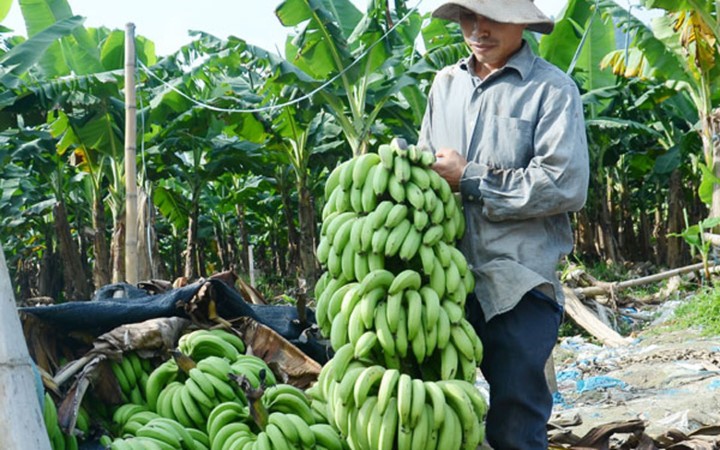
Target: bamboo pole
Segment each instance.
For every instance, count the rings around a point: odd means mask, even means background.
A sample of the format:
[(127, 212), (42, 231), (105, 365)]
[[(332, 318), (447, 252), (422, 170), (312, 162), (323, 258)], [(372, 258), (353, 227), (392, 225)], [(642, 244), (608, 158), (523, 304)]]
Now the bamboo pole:
[(45, 428), (36, 385), (36, 380), (19, 318), (8, 270), (1, 245), (0, 247), (0, 449), (25, 449), (50, 450), (51, 448), (47, 432)]
[(138, 281), (138, 250), (137, 191), (136, 158), (136, 127), (136, 100), (135, 75), (136, 65), (135, 61), (136, 55), (135, 49), (134, 24), (129, 22), (126, 26), (125, 43), (125, 165), (126, 187), (126, 216), (125, 265), (126, 281), (134, 286)]
[[(695, 271), (704, 270), (704, 263), (699, 263), (648, 276), (621, 282), (600, 282), (595, 286), (591, 286), (583, 288), (577, 288), (573, 290), (576, 295), (590, 297), (601, 295), (606, 295), (614, 291), (643, 285), (664, 280), (665, 279)], [(717, 271), (714, 264), (709, 264), (711, 272)]]

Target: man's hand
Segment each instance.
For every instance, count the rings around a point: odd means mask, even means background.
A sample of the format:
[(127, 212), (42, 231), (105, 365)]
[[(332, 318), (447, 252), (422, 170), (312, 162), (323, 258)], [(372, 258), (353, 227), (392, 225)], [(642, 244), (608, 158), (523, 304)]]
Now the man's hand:
[(453, 191), (459, 191), (460, 180), (465, 168), (468, 163), (464, 156), (452, 149), (442, 148), (436, 152), (436, 162), (432, 167), (436, 172), (448, 182)]

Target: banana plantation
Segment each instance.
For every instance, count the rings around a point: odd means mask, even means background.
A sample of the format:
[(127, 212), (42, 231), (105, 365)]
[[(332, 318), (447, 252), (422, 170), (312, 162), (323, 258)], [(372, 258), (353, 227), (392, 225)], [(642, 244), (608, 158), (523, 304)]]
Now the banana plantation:
[[(305, 282), (311, 288), (321, 275), (316, 255), (327, 176), (344, 160), (376, 150), (396, 137), (415, 143), (435, 71), (467, 54), (458, 26), (422, 15), (406, 1), (373, 1), (362, 11), (347, 0), (285, 0), (276, 5), (277, 18), (289, 30), (282, 55), (250, 45), (240, 36), (222, 39), (197, 31), (192, 42), (169, 55), (157, 56), (152, 40), (136, 36), (137, 179), (138, 199), (137, 224), (126, 221), (126, 173), (124, 155), (126, 116), (124, 62), (125, 30), (86, 27), (69, 0), (20, 1), (28, 38), (0, 25), (0, 236), (18, 301), (47, 296), (59, 302), (89, 298), (97, 287), (125, 280), (125, 239), (128, 229), (137, 228), (139, 279), (194, 279), (230, 269), (245, 279), (253, 269), (265, 294), (279, 295)], [(552, 34), (525, 36), (537, 53), (573, 76), (583, 96), (591, 160), (591, 183), (587, 206), (573, 217), (577, 244), (568, 261), (614, 265), (647, 262), (665, 269), (707, 258), (709, 247), (701, 237), (717, 225), (720, 209), (720, 20), (718, 3), (707, 0), (644, 0), (644, 8), (665, 10), (649, 24), (640, 20), (612, 0), (569, 0)]]
[[(435, 20), (405, 0), (370, 0), (363, 9), (350, 0), (276, 0), (275, 15), (287, 32), (284, 48), (270, 52), (234, 35), (224, 40), (203, 31), (192, 32), (193, 41), (170, 54), (158, 55), (154, 43), (129, 25), (125, 30), (87, 27), (69, 0), (17, 0), (26, 26), (24, 32), (2, 25), (14, 0), (0, 0), (0, 316), (5, 335), (0, 343), (0, 447), (50, 449), (406, 448), (475, 449), (484, 442), (487, 399), (478, 383), (484, 345), (465, 315), (465, 302), (476, 281), (466, 258), (454, 245), (466, 226), (461, 204), (448, 183), (432, 167), (436, 157), (416, 145), (434, 74), (469, 54), (460, 29), (451, 22)], [(572, 412), (572, 403), (590, 408), (588, 425), (604, 411), (619, 414), (643, 393), (652, 402), (580, 438), (567, 431), (568, 421), (548, 431), (551, 448), (677, 448), (682, 429), (650, 441), (645, 426), (672, 426), (669, 417), (703, 424), (717, 438), (717, 416), (699, 420), (697, 414), (717, 411), (717, 382), (699, 385), (718, 373), (717, 344), (700, 349), (685, 326), (671, 353), (629, 355), (631, 340), (620, 335), (622, 321), (650, 319), (618, 302), (617, 290), (693, 272), (695, 286), (709, 284), (720, 228), (720, 0), (646, 0), (628, 10), (623, 1), (567, 0), (551, 34), (524, 33), (532, 50), (574, 78), (582, 97), (591, 160), (587, 205), (572, 217), (575, 247), (561, 267), (568, 317), (602, 343), (603, 356), (578, 369), (567, 352), (585, 351), (580, 335), (557, 345), (544, 370), (556, 410)], [(664, 273), (618, 283), (600, 282), (577, 267), (650, 268)], [(719, 329), (716, 290), (700, 290), (696, 304), (710, 331)], [(664, 387), (693, 398), (680, 405), (655, 402)], [(627, 368), (631, 389), (605, 373), (617, 367)], [(650, 363), (677, 363), (666, 379)], [(585, 401), (593, 383), (603, 389), (602, 400)], [(642, 20), (632, 13), (640, 8), (657, 12), (653, 20)], [(661, 304), (680, 290), (643, 297)], [(608, 440), (615, 433), (631, 435), (625, 443)], [(610, 356), (621, 363), (601, 365)]]

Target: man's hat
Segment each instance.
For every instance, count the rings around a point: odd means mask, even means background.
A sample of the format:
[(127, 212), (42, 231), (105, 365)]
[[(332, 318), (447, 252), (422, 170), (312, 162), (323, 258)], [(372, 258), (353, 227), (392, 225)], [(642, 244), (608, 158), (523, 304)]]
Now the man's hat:
[(501, 23), (526, 24), (529, 30), (545, 34), (552, 32), (555, 23), (538, 9), (531, 0), (453, 0), (445, 2), (433, 11), (432, 16), (436, 18), (444, 19), (458, 22), (463, 9)]

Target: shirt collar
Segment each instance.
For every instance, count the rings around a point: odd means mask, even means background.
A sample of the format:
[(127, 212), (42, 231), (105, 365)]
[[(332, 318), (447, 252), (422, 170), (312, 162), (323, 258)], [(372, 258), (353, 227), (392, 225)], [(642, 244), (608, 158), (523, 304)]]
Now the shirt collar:
[[(515, 69), (523, 80), (528, 76), (537, 57), (532, 51), (529, 44), (524, 39), (522, 45), (519, 51), (512, 55), (506, 64), (501, 70), (505, 70), (508, 68)], [(467, 57), (462, 59), (458, 64), (461, 69), (470, 73), (470, 68), (473, 64), (473, 60), (474, 56), (472, 54)]]

